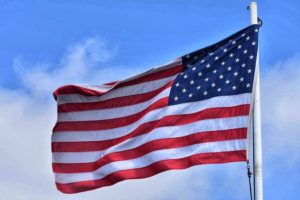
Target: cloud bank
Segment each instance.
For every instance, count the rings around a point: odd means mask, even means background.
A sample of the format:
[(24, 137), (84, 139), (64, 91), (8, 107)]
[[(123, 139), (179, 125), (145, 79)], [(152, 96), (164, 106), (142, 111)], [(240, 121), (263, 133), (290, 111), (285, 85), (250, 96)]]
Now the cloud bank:
[(289, 155), (289, 161), (295, 160), (295, 161), (300, 159), (298, 150), (300, 146), (300, 136), (299, 132), (300, 118), (300, 100), (300, 55), (296, 55), (288, 59), (277, 62), (275, 65), (266, 67), (262, 75), (262, 92), (263, 130), (264, 137), (263, 138), (266, 145), (265, 151), (273, 157), (283, 156), (279, 154)]

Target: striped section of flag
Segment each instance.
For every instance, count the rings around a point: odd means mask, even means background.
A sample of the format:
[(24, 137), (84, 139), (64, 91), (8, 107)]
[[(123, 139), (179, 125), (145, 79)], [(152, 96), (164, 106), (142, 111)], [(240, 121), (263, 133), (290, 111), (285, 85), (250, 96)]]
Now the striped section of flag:
[[(188, 63), (192, 54), (185, 56), (163, 66), (124, 80), (98, 86), (88, 85), (66, 85), (53, 92), (59, 108), (57, 122), (53, 130), (52, 139), (53, 169), (58, 190), (65, 193), (75, 193), (112, 185), (121, 181), (129, 179), (136, 179), (149, 177), (167, 170), (176, 169), (184, 169), (196, 165), (246, 161), (246, 144), (252, 86), (250, 90), (242, 89), (207, 97), (204, 91), (193, 93), (194, 78), (188, 80), (191, 86), (175, 91), (179, 84), (186, 84), (179, 78), (187, 75), (194, 76), (194, 67), (206, 66), (202, 59), (220, 51), (220, 47), (213, 46), (193, 55), (197, 57), (192, 69)], [(255, 27), (251, 26), (224, 40), (221, 44), (226, 45), (234, 38), (243, 34), (251, 35)], [(249, 76), (249, 84), (253, 84), (253, 75)], [(184, 96), (184, 90), (190, 90), (189, 96)], [(216, 66), (218, 61), (207, 61)], [(202, 94), (201, 98), (192, 99), (198, 94)], [(176, 100), (171, 102), (171, 98)]]

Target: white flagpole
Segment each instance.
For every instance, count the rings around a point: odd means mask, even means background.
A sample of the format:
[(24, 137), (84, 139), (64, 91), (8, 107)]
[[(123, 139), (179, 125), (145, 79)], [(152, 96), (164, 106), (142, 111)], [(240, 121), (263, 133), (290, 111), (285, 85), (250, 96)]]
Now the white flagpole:
[[(254, 199), (257, 200), (263, 200), (263, 187), (262, 166), (262, 152), (261, 131), (261, 119), (260, 98), (260, 86), (259, 65), (259, 52), (257, 53), (256, 68), (255, 86), (254, 91), (254, 108), (253, 113), (254, 117), (253, 122), (254, 122), (253, 139), (253, 147), (254, 153), (253, 157), (254, 167)], [(250, 16), (251, 24), (258, 24), (257, 6), (256, 2), (251, 2), (249, 6), (250, 10)]]

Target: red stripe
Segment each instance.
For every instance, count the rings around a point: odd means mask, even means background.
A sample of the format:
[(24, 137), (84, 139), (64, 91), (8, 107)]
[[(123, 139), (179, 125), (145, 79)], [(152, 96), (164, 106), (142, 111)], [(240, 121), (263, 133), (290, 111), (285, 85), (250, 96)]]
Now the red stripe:
[[(235, 106), (231, 107), (215, 108), (206, 109), (195, 113), (187, 114), (176, 115), (166, 116), (159, 120), (148, 122), (140, 125), (133, 131), (124, 136), (114, 139), (102, 141), (76, 142), (52, 142), (52, 152), (75, 152), (92, 151), (96, 151), (103, 150), (122, 142), (130, 138), (147, 133), (159, 127), (171, 126), (187, 124), (201, 120), (208, 119), (222, 118), (238, 116), (248, 115), (250, 106), (248, 103), (243, 105)], [(68, 127), (68, 126), (62, 127), (64, 126), (57, 127), (55, 131), (85, 130), (102, 130), (108, 126), (111, 127), (111, 125), (103, 123), (99, 124), (94, 122), (85, 124), (80, 126), (73, 122), (72, 126)]]
[(77, 85), (65, 85), (61, 87), (54, 91), (54, 94), (53, 92), (55, 99), (56, 99), (58, 95), (65, 94), (79, 94), (89, 96), (99, 96), (107, 92), (103, 91), (104, 92), (94, 90)]
[[(145, 75), (130, 81), (123, 82), (117, 83), (114, 85), (113, 89), (128, 86), (137, 84), (149, 81), (152, 81), (162, 79), (177, 74), (181, 71), (183, 67), (182, 64), (181, 64), (171, 68), (164, 70), (159, 71), (151, 74)], [(75, 85), (67, 85), (57, 89), (54, 93), (56, 99), (58, 95), (67, 94), (78, 94), (88, 96), (99, 96), (107, 92), (102, 92), (87, 88)]]
[(118, 84), (118, 81), (114, 81), (112, 82), (106, 83), (103, 85), (107, 85), (111, 86), (116, 84), (117, 82)]
[(116, 88), (128, 86), (134, 85), (146, 82), (151, 81), (157, 80), (169, 77), (177, 74), (181, 72), (183, 68), (183, 66), (184, 65), (180, 64), (175, 67), (170, 68), (165, 70), (158, 71), (152, 74), (145, 75), (135, 79), (131, 81), (127, 81), (123, 83), (116, 85)]
[(98, 180), (84, 181), (65, 184), (55, 182), (58, 190), (64, 193), (76, 193), (90, 190), (103, 187), (112, 185), (125, 180), (132, 179), (140, 179), (150, 177), (160, 173), (168, 170), (181, 169), (185, 169), (196, 165), (209, 164), (214, 164), (232, 162), (246, 161), (246, 150), (237, 150), (239, 151), (234, 151), (211, 153), (202, 153), (179, 159), (172, 159), (160, 161), (151, 164), (145, 167), (140, 168), (118, 171), (110, 174), (104, 178)]
[(52, 166), (54, 172), (59, 173), (71, 173), (90, 172), (95, 170), (109, 163), (117, 161), (126, 160), (137, 158), (153, 151), (165, 149), (169, 149), (182, 147), (196, 144), (203, 143), (221, 141), (237, 139), (246, 139), (247, 135), (247, 128), (240, 128), (238, 129), (211, 131), (194, 133), (189, 135), (175, 138), (168, 138), (155, 140), (144, 144), (138, 147), (131, 149), (114, 153), (108, 154), (102, 157), (98, 161), (87, 163), (53, 163)]
[(102, 101), (97, 102), (79, 103), (68, 103), (60, 105), (58, 105), (58, 113), (65, 112), (82, 111), (100, 109), (114, 108), (119, 107), (128, 106), (144, 102), (151, 99), (159, 94), (164, 90), (172, 86), (173, 82), (174, 81), (170, 81), (170, 82), (166, 84), (160, 88), (146, 93), (133, 95), (114, 98)]

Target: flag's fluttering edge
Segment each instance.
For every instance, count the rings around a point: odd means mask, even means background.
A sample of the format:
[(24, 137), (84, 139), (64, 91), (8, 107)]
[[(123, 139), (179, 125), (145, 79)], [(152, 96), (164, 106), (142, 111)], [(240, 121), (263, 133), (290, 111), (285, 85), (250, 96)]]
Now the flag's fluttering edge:
[(195, 165), (246, 161), (246, 143), (254, 79), (258, 40), (258, 25), (252, 25), (213, 45), (183, 56), (165, 65), (124, 80), (102, 85), (68, 85), (57, 89), (54, 93), (58, 106), (58, 119), (53, 131), (52, 140), (53, 168), (57, 188), (64, 193), (75, 193), (112, 185), (124, 180), (146, 178), (170, 169), (184, 169)]

